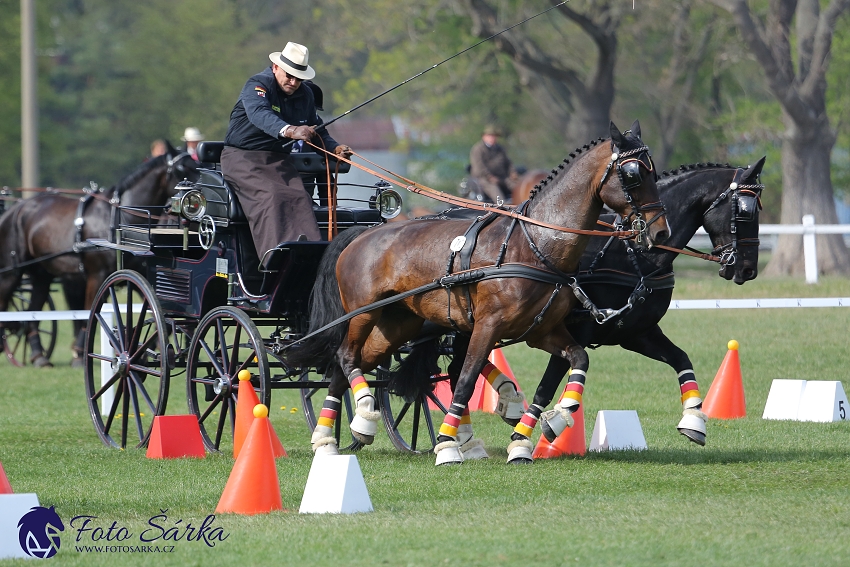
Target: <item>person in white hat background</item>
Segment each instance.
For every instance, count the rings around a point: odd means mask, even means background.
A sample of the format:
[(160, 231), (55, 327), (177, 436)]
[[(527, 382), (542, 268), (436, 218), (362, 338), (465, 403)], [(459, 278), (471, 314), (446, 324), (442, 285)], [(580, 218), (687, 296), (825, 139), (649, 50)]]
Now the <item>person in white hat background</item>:
[(187, 127), (181, 140), (185, 142), (185, 151), (189, 153), (198, 162), (197, 147), (200, 142), (205, 140), (205, 138), (201, 133), (197, 127)]
[(236, 193), (249, 223), (255, 246), (260, 257), (268, 250), (285, 241), (322, 239), (312, 209), (312, 202), (290, 157), (291, 147), (283, 147), (292, 140), (306, 140), (344, 157), (352, 155), (350, 148), (337, 142), (323, 129), (315, 130), (323, 122), (317, 113), (313, 91), (303, 81), (314, 78), (316, 72), (309, 64), (309, 51), (305, 46), (289, 41), (282, 51), (269, 54), (271, 66), (247, 80), (232, 111), (221, 157), (222, 173)]

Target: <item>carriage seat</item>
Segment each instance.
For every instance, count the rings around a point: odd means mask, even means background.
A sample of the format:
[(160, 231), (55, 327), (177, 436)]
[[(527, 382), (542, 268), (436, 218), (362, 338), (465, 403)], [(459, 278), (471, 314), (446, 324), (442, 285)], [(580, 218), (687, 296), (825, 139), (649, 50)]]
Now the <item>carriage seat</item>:
[[(290, 155), (295, 166), (300, 174), (324, 174), (326, 170), (324, 157), (314, 152), (303, 152), (301, 153), (295, 153)], [(201, 142), (197, 149), (197, 155), (200, 162), (219, 164), (221, 160), (221, 154), (225, 146), (224, 142), (215, 141), (217, 142)], [(343, 161), (339, 166), (338, 172), (343, 173), (349, 172), (351, 165)], [(337, 159), (330, 157), (329, 161), (332, 171), (337, 171)]]

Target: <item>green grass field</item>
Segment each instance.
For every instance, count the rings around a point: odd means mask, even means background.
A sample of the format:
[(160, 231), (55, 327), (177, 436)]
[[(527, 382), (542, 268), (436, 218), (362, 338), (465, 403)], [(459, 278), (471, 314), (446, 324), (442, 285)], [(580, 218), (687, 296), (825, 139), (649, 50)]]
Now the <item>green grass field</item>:
[[(585, 401), (586, 437), (588, 441), (599, 409), (633, 409), (638, 411), (649, 450), (604, 453), (536, 462), (531, 466), (509, 466), (504, 463), (511, 429), (492, 415), (473, 413), (477, 435), (483, 439), (492, 459), (448, 468), (435, 468), (433, 456), (410, 456), (395, 452), (381, 431), (375, 445), (357, 453), (375, 511), (369, 514), (312, 516), (297, 514), (312, 459), (308, 434), (294, 390), (274, 393), (271, 420), (290, 456), (276, 462), (285, 512), (251, 517), (224, 515), (214, 521), (229, 537), (212, 548), (199, 541), (156, 541), (146, 545), (174, 545), (171, 553), (104, 553), (77, 551), (76, 545), (93, 545), (89, 531), (80, 536), (67, 524), (74, 515), (97, 516), (92, 525), (124, 527), (134, 536), (122, 545), (137, 545), (150, 517), (165, 514), (158, 522), (165, 529), (199, 524), (214, 511), (234, 461), (223, 455), (167, 461), (145, 459), (143, 450), (116, 451), (103, 446), (94, 431), (84, 399), (82, 372), (69, 369), (70, 324), (62, 322), (52, 370), (17, 369), (0, 360), (0, 459), (16, 492), (36, 492), (42, 505), (53, 505), (65, 523), (61, 549), (51, 564), (62, 565), (509, 565), (539, 563), (545, 565), (846, 565), (850, 563), (850, 421), (828, 424), (762, 421), (761, 416), (772, 379), (842, 380), (845, 391), (850, 391), (847, 340), (849, 311), (844, 309), (768, 309), (670, 312), (661, 324), (666, 334), (690, 354), (704, 395), (725, 355), (727, 340), (738, 339), (748, 416), (736, 421), (710, 421), (706, 448), (690, 443), (674, 429), (682, 413), (675, 373), (668, 367), (614, 347), (592, 351)], [(813, 287), (796, 280), (761, 279), (737, 287), (695, 267), (697, 278), (679, 277), (676, 298), (850, 296), (850, 280), (829, 277)], [(506, 349), (506, 356), (524, 391), (531, 396), (548, 356), (520, 345)], [(170, 390), (169, 414), (186, 413), (185, 384), (177, 379)]]

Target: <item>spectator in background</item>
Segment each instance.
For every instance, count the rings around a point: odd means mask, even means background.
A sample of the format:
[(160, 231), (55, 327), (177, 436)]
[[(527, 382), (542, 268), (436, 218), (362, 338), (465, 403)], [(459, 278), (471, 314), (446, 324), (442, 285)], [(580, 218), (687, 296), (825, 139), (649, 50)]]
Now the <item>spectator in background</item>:
[(161, 139), (156, 139), (151, 143), (150, 152), (150, 159), (163, 155), (167, 152), (167, 146), (165, 140)]
[(509, 202), (518, 177), (505, 150), (498, 142), (502, 134), (501, 129), (493, 125), (488, 125), (484, 130), (480, 141), (473, 146), (470, 153), (470, 174), (479, 187), (482, 193), (490, 200), (495, 203), (499, 201)]
[(182, 140), (186, 143), (185, 150), (187, 152), (198, 162), (197, 147), (200, 142), (206, 139), (196, 127), (187, 127), (181, 140)]

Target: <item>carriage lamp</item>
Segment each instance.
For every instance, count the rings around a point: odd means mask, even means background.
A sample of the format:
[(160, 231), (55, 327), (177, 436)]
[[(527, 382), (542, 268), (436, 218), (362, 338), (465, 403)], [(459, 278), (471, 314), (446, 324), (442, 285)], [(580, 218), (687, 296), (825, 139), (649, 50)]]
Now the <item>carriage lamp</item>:
[(382, 218), (388, 220), (394, 218), (400, 214), (402, 207), (402, 200), (401, 196), (398, 192), (391, 188), (390, 184), (384, 181), (380, 181), (375, 185), (377, 192), (376, 196), (370, 199), (369, 208), (378, 209)]
[(179, 205), (180, 214), (185, 218), (193, 222), (198, 222), (205, 215), (207, 207), (207, 201), (205, 197), (199, 190), (194, 189), (187, 192), (180, 198)]

